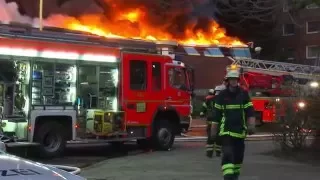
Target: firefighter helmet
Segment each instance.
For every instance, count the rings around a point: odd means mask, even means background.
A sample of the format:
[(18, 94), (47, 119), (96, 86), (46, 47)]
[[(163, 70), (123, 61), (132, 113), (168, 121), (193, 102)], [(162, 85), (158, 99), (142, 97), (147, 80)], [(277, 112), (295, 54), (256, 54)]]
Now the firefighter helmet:
[(240, 78), (240, 69), (239, 67), (235, 65), (230, 65), (232, 66), (227, 68), (227, 72), (225, 77), (226, 79), (231, 78)]

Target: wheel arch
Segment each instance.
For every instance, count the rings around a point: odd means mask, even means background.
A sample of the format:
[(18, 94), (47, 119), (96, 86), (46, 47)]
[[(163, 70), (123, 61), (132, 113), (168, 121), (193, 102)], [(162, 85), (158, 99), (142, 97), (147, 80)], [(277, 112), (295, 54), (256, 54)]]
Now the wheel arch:
[(75, 131), (76, 121), (76, 113), (71, 111), (69, 112), (54, 112), (46, 111), (48, 112), (42, 111), (33, 111), (35, 112), (31, 112), (31, 121), (29, 125), (30, 129), (29, 134), (29, 138), (28, 136), (29, 141), (34, 142), (34, 138), (37, 128), (39, 128), (41, 124), (48, 122), (52, 122), (53, 121), (58, 123), (62, 125), (65, 129), (67, 133), (67, 140), (71, 140), (75, 139), (76, 135), (76, 129)]
[(157, 122), (163, 119), (166, 119), (173, 125), (175, 134), (179, 134), (181, 133), (180, 124), (180, 117), (178, 112), (175, 107), (171, 106), (159, 106), (155, 112), (154, 112), (152, 120), (151, 129), (151, 133), (153, 133), (156, 127)]

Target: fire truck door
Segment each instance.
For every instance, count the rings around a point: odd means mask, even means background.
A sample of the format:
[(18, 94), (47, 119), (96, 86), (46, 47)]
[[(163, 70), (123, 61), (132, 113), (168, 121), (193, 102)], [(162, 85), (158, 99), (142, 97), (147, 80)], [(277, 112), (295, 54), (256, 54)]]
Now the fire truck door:
[(191, 101), (190, 96), (191, 90), (186, 69), (186, 68), (172, 64), (168, 65), (166, 65), (166, 81), (167, 79), (165, 86), (166, 100), (166, 104), (173, 107), (177, 110), (179, 114), (183, 116), (187, 116), (190, 114), (191, 108), (190, 103)]
[(143, 54), (129, 53), (123, 53), (122, 60), (122, 74), (121, 78), (122, 84), (121, 92), (122, 104), (122, 108), (125, 113), (126, 120), (127, 126), (147, 126), (151, 123), (152, 111), (150, 105), (152, 103), (151, 80), (151, 62), (147, 60), (150, 59), (150, 55)]

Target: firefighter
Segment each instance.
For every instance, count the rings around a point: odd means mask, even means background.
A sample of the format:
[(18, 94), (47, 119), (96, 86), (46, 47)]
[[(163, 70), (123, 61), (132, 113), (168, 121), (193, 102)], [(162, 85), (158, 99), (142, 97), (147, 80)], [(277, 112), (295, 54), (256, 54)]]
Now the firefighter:
[[(213, 146), (213, 150), (215, 151), (217, 157), (220, 157), (221, 155), (221, 147), (222, 149), (221, 143), (221, 139), (219, 135), (219, 134), (218, 130), (217, 133), (215, 137), (211, 137), (211, 134), (208, 134), (208, 139), (210, 138), (212, 142), (214, 142)], [(220, 93), (222, 91), (226, 89), (226, 86), (223, 84), (224, 85), (216, 86), (215, 91), (215, 100), (217, 97)], [(214, 108), (212, 109), (213, 113), (214, 114)], [(210, 131), (211, 129), (211, 123), (210, 125)], [(210, 145), (212, 144), (208, 144), (206, 145)], [(214, 116), (213, 114), (213, 118)]]
[(200, 117), (202, 117), (206, 116), (207, 120), (207, 137), (206, 152), (206, 156), (211, 157), (213, 156), (214, 144), (214, 142), (212, 138), (211, 137), (211, 132), (210, 134), (211, 128), (211, 124), (213, 116), (212, 115), (214, 103), (215, 91), (214, 89), (210, 89), (207, 96), (206, 96), (205, 100), (202, 105), (202, 112), (200, 113)]
[(244, 141), (247, 133), (252, 134), (255, 129), (255, 122), (253, 105), (248, 94), (248, 92), (239, 87), (238, 83), (240, 78), (240, 71), (235, 69), (228, 69), (226, 77), (228, 82), (226, 89), (222, 91), (216, 99), (214, 107), (215, 115), (213, 119), (211, 132), (211, 136), (215, 137), (218, 131), (221, 138), (222, 144), (222, 167), (223, 175), (225, 180), (238, 180), (242, 163), (243, 162), (245, 146)]

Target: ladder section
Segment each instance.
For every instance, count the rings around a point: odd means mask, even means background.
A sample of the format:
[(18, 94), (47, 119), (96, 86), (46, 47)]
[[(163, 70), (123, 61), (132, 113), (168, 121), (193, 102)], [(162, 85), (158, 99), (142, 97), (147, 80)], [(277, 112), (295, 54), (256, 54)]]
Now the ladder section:
[(254, 59), (235, 59), (231, 58), (233, 62), (233, 64), (241, 66), (244, 70), (244, 71), (251, 72), (263, 73), (272, 75), (277, 76), (285, 74), (289, 74), (296, 78), (315, 80), (320, 80), (320, 67), (316, 66), (303, 65), (299, 64), (287, 63), (271, 61), (262, 60)]

